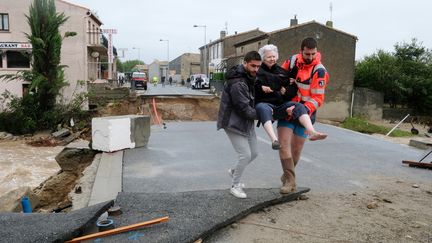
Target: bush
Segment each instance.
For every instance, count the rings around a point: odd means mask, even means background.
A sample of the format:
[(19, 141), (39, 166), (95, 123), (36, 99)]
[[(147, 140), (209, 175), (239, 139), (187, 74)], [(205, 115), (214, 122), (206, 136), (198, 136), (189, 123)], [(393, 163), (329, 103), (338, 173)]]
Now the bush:
[(213, 80), (225, 80), (225, 74), (222, 72), (216, 72), (218, 73), (213, 73)]
[(88, 112), (81, 109), (81, 104), (86, 99), (84, 95), (77, 97), (67, 105), (61, 105), (57, 104), (52, 110), (45, 111), (41, 108), (33, 95), (29, 94), (24, 96), (23, 98), (11, 97), (11, 101), (6, 111), (0, 114), (0, 130), (9, 132), (15, 134), (26, 134), (33, 133), (38, 130), (55, 130), (59, 124), (68, 124), (73, 117), (75, 124), (80, 125), (75, 129), (82, 129), (84, 124), (88, 124), (90, 120), (90, 116)]

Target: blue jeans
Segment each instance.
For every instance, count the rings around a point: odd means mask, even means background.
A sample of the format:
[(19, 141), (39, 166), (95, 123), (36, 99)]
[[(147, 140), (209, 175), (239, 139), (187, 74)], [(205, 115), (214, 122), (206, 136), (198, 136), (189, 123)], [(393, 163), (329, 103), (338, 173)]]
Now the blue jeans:
[(288, 107), (295, 106), (295, 107), (292, 112), (291, 120), (295, 120), (299, 118), (300, 116), (304, 114), (308, 114), (308, 110), (307, 109), (303, 104), (295, 102), (287, 101), (289, 102), (286, 102), (281, 105), (277, 106), (270, 103), (262, 102), (258, 103), (255, 107), (259, 121), (263, 124), (268, 121), (271, 120), (276, 120), (283, 119), (288, 117), (286, 110)]

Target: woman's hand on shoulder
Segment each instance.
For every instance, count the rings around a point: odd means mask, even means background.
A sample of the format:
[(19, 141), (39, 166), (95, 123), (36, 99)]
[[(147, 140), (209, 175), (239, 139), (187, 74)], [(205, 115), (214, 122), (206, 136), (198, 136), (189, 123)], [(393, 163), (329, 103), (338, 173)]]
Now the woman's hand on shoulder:
[(262, 89), (262, 91), (265, 93), (270, 93), (274, 91), (268, 86), (264, 86), (263, 84)]
[(286, 88), (285, 87), (281, 87), (280, 91), (281, 95), (284, 95), (286, 92)]

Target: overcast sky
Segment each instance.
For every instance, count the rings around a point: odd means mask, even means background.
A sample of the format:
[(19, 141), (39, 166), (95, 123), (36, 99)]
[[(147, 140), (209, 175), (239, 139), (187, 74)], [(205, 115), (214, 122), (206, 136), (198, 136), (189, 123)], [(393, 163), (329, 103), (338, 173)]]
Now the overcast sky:
[[(229, 35), (258, 28), (263, 31), (268, 32), (288, 27), (291, 19), (295, 14), (300, 24), (314, 20), (323, 24), (332, 17), (334, 28), (338, 29), (358, 37), (356, 52), (356, 60), (374, 53), (378, 49), (392, 51), (395, 43), (410, 42), (412, 38), (416, 38), (428, 49), (432, 49), (432, 26), (429, 18), (432, 10), (432, 1), (426, 0), (413, 0), (409, 1), (397, 0), (316, 0), (302, 1), (280, 0), (265, 1), (259, 0), (222, 0), (218, 1), (198, 0), (123, 0), (119, 1), (93, 0), (66, 0), (88, 8), (97, 14), (103, 23), (102, 28), (117, 29), (118, 33), (112, 37), (115, 48), (128, 48), (122, 61), (139, 58), (146, 63), (151, 63), (154, 59), (167, 60), (167, 42), (160, 42), (160, 38), (169, 40), (169, 56), (171, 60), (187, 52), (199, 53), (198, 48), (204, 44), (204, 28), (194, 28), (193, 25), (206, 25), (206, 36), (207, 42), (218, 39), (220, 31), (227, 29)], [(332, 3), (332, 14), (330, 14), (330, 3)]]

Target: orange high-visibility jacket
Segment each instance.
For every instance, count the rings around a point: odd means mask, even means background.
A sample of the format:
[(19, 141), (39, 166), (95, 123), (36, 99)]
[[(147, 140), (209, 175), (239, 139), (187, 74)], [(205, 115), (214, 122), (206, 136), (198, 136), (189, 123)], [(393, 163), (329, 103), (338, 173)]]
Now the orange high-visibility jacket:
[(324, 102), (325, 92), (325, 88), (329, 80), (329, 76), (324, 66), (320, 63), (321, 57), (320, 53), (316, 53), (316, 57), (311, 64), (306, 64), (303, 59), (301, 52), (300, 54), (294, 55), (289, 59), (285, 61), (282, 65), (283, 68), (291, 72), (296, 68), (297, 69), (297, 73), (295, 78), (298, 89), (297, 96), (294, 97), (292, 101), (297, 102), (303, 103), (307, 107), (309, 111), (309, 115), (312, 115)]

